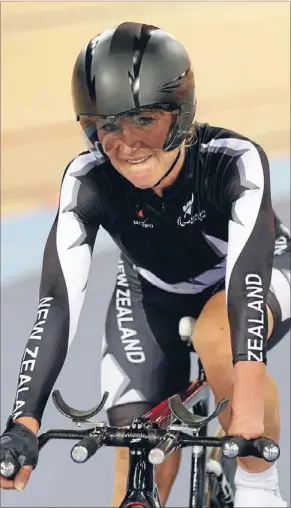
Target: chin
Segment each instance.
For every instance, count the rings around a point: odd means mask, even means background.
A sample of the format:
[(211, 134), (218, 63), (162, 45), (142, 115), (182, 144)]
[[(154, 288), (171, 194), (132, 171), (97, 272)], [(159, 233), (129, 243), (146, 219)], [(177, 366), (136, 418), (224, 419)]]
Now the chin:
[(159, 179), (159, 175), (156, 175), (150, 171), (147, 171), (146, 174), (135, 175), (130, 172), (125, 171), (122, 173), (125, 178), (133, 184), (136, 188), (145, 189), (153, 187)]
[(143, 190), (151, 188), (154, 186), (155, 182), (153, 183), (145, 183), (139, 182), (139, 183), (131, 181), (131, 182), (135, 187)]
[(128, 177), (125, 175), (124, 175), (127, 179), (129, 181), (137, 188), (141, 189), (145, 189), (150, 188), (154, 186), (156, 182), (156, 179), (139, 179)]

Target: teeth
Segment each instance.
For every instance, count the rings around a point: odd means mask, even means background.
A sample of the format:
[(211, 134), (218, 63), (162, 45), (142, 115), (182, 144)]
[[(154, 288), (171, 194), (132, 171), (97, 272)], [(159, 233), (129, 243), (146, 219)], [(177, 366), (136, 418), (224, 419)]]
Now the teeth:
[(147, 157), (142, 159), (136, 160), (127, 160), (127, 162), (129, 162), (131, 164), (137, 164), (145, 161), (150, 157)]

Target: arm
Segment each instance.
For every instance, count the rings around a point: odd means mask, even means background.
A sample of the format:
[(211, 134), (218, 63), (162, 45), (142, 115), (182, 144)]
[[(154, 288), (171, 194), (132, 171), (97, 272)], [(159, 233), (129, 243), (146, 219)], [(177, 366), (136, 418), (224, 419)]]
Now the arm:
[(98, 220), (93, 227), (83, 220), (75, 208), (70, 207), (73, 185), (71, 185), (72, 176), (67, 174), (63, 181), (61, 193), (59, 210), (49, 235), (44, 253), (37, 317), (23, 355), (13, 413), (13, 418), (28, 425), (34, 432), (38, 431), (44, 409), (53, 386), (60, 372), (65, 360), (68, 348), (74, 337), (84, 299), (92, 255), (92, 251), (98, 228)]
[(227, 188), (227, 198), (231, 208), (231, 215), (229, 223), (229, 248), (227, 260), (226, 286), (228, 314), (230, 327), (234, 369), (234, 392), (232, 408), (234, 417), (244, 411), (247, 405), (251, 410), (263, 415), (263, 390), (265, 371), (268, 327), (266, 307), (267, 295), (270, 283), (274, 248), (274, 217), (271, 203), (269, 167), (267, 158), (262, 149), (249, 142), (243, 141), (242, 143), (248, 145), (241, 156), (236, 159), (233, 174)]

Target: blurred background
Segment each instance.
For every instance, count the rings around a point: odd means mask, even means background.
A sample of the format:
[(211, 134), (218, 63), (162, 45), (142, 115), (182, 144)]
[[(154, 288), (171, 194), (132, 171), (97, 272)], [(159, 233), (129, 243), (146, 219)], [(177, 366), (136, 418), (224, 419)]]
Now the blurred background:
[(271, 156), (288, 154), (290, 147), (290, 31), (289, 2), (215, 3), (147, 2), (3, 2), (2, 7), (2, 122), (2, 211), (4, 215), (20, 212), (52, 202), (57, 194), (64, 166), (83, 147), (78, 127), (74, 120), (70, 91), (71, 71), (78, 53), (88, 40), (101, 31), (125, 20), (140, 21), (158, 25), (171, 32), (184, 43), (192, 58), (196, 75), (199, 120), (235, 129), (261, 143)]
[[(184, 43), (192, 58), (196, 77), (198, 104), (197, 119), (236, 130), (260, 143), (270, 158), (273, 204), (280, 216), (290, 225), (290, 2), (174, 2), (1, 2), (1, 9), (1, 231), (1, 286), (2, 291), (1, 314), (1, 428), (11, 411), (23, 349), (35, 318), (41, 262), (44, 245), (55, 214), (60, 183), (64, 169), (70, 160), (84, 148), (78, 126), (74, 119), (70, 89), (71, 73), (77, 55), (86, 42), (103, 30), (124, 21), (137, 21), (157, 25), (169, 31)], [(91, 278), (77, 337), (73, 344), (57, 384), (72, 405), (91, 406), (100, 398), (99, 370), (100, 344), (107, 304), (113, 288), (118, 252), (105, 232), (98, 234)], [(24, 494), (3, 492), (1, 506), (92, 506), (108, 506), (111, 498), (113, 450), (101, 450), (93, 462), (82, 466), (74, 465), (69, 458), (70, 446), (66, 443), (54, 443), (42, 452), (40, 464)], [(269, 367), (277, 380), (282, 399), (282, 457), (280, 463), (282, 493), (290, 502), (290, 336), (270, 354)], [(186, 455), (168, 506), (185, 506), (189, 496), (181, 496), (190, 473)], [(49, 401), (43, 422), (44, 429), (53, 426), (65, 426), (68, 422), (59, 417)]]

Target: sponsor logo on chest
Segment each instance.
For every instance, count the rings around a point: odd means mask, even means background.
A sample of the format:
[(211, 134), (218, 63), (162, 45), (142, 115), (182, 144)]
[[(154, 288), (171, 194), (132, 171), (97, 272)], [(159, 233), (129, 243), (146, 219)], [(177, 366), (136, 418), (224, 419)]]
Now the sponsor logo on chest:
[(144, 215), (144, 210), (138, 206), (137, 205), (136, 211), (137, 219), (135, 219), (133, 220), (133, 224), (134, 226), (138, 226), (144, 228), (153, 228), (154, 226), (150, 221), (150, 219)]

